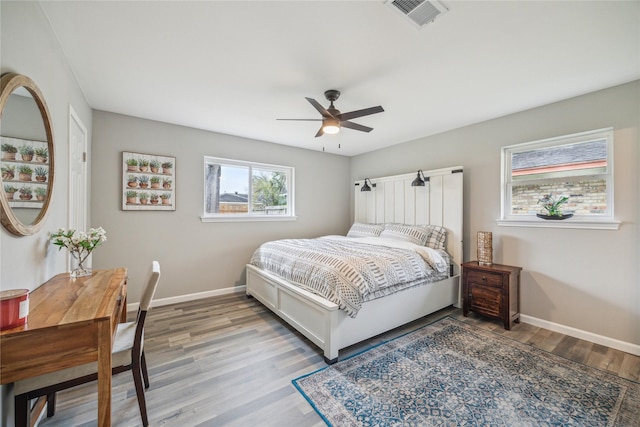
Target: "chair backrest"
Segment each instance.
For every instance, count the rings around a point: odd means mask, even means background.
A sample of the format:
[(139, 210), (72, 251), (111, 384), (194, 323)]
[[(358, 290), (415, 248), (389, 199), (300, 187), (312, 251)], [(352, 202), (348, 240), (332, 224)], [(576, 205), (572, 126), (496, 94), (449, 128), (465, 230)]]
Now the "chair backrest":
[(149, 273), (146, 285), (141, 296), (139, 307), (140, 311), (148, 311), (150, 306), (158, 284), (160, 276), (160, 266), (159, 262), (154, 260), (152, 263)]

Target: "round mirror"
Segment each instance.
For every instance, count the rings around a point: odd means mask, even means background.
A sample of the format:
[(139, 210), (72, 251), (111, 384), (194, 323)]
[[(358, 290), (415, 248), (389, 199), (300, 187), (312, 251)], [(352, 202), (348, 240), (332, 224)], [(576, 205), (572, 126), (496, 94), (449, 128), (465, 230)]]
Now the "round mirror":
[(46, 217), (53, 187), (54, 169), (54, 146), (49, 112), (43, 96), (34, 82), (27, 76), (11, 73), (0, 76), (0, 137), (1, 151), (0, 164), (2, 173), (0, 181), (0, 200), (1, 206), (0, 221), (10, 233), (17, 235), (30, 235), (36, 233), (42, 226)]

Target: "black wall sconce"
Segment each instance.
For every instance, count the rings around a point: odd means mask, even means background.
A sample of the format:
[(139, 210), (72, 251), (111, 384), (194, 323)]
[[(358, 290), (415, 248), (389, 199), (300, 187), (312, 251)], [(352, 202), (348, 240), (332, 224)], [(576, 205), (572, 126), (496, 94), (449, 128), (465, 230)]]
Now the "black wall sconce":
[[(419, 170), (417, 174), (417, 177), (412, 181), (411, 186), (425, 186), (425, 182), (429, 182), (429, 177), (425, 177), (423, 172), (421, 171), (423, 170)], [(422, 179), (421, 177), (422, 174)]]
[[(370, 179), (369, 178), (365, 178), (363, 187), (361, 188), (361, 192), (364, 191), (372, 191), (372, 187), (376, 187), (376, 184), (372, 183)], [(369, 184), (367, 184), (367, 182), (368, 180)]]

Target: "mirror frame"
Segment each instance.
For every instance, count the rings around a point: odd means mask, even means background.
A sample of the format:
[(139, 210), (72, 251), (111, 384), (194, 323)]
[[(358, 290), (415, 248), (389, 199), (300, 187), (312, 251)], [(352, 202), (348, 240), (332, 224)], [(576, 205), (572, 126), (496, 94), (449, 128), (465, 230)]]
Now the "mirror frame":
[(47, 138), (47, 142), (49, 154), (49, 190), (40, 212), (32, 224), (24, 224), (18, 219), (10, 205), (7, 197), (4, 191), (4, 182), (0, 176), (0, 221), (5, 228), (11, 233), (18, 236), (24, 236), (33, 235), (41, 229), (49, 212), (49, 205), (52, 198), (55, 168), (54, 167), (54, 142), (50, 116), (47, 105), (41, 92), (33, 80), (26, 76), (14, 73), (5, 73), (0, 78), (0, 121), (1, 123), (3, 113), (11, 94), (20, 87), (23, 87), (30, 93), (37, 105), (41, 115)]

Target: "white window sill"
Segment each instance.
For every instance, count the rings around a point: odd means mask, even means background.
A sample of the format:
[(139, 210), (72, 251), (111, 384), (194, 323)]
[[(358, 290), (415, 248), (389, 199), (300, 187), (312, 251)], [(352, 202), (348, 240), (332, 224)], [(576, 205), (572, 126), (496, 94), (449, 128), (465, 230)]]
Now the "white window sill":
[(236, 215), (230, 214), (225, 216), (213, 217), (209, 217), (201, 216), (200, 218), (203, 223), (216, 222), (258, 222), (289, 221), (293, 221), (297, 220), (297, 216), (287, 216), (265, 215), (261, 216), (255, 215), (250, 216), (246, 215)]
[(621, 223), (620, 221), (612, 220), (597, 220), (599, 221), (575, 219), (572, 218), (564, 220), (547, 220), (536, 218), (530, 219), (496, 219), (497, 226), (516, 227), (560, 228), (573, 229), (589, 229), (612, 230), (618, 230)]

